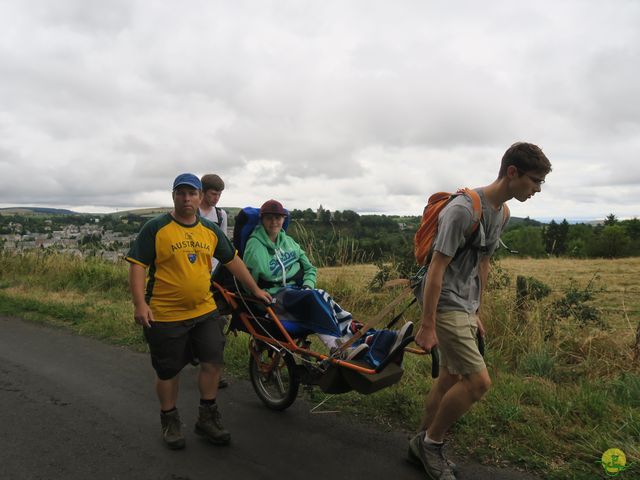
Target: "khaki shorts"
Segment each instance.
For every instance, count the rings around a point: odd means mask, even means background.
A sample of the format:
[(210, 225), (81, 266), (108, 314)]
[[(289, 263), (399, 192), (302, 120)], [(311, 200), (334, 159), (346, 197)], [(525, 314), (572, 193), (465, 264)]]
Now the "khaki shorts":
[(438, 347), (440, 355), (440, 366), (446, 368), (450, 374), (468, 375), (486, 369), (486, 365), (482, 356), (479, 351), (476, 338), (478, 328), (476, 315), (461, 311), (448, 311), (444, 312), (437, 312), (436, 319), (436, 333), (438, 340)]

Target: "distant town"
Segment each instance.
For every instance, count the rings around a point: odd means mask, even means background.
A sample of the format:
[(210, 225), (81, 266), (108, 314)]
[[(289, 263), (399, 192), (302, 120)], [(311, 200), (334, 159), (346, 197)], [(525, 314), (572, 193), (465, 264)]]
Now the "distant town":
[[(150, 208), (107, 214), (90, 214), (36, 207), (24, 208), (0, 208), (0, 251), (17, 253), (37, 250), (57, 252), (82, 257), (93, 257), (115, 262), (122, 260), (144, 223), (158, 214), (168, 212), (170, 208)], [(361, 215), (352, 210), (330, 211), (320, 205), (317, 209), (291, 210), (289, 232), (313, 258), (317, 265), (328, 266), (345, 263), (344, 255), (349, 255), (361, 262), (371, 262), (399, 259), (413, 264), (413, 236), (420, 222), (420, 216)], [(569, 224), (567, 220), (545, 224), (529, 218), (512, 217), (500, 240), (509, 248), (498, 249), (497, 257), (509, 254), (534, 257), (563, 256), (578, 258), (618, 258), (640, 255), (640, 220), (636, 218), (621, 220), (611, 213), (603, 222)], [(227, 236), (232, 237), (234, 221), (240, 208), (226, 208), (229, 221)]]
[[(114, 262), (123, 259), (143, 224), (153, 216), (169, 211), (169, 208), (160, 208), (144, 209), (113, 214), (83, 214), (65, 210), (42, 208), (0, 208), (0, 249), (9, 252), (21, 252), (39, 249), (83, 257), (95, 257)], [(353, 211), (330, 212), (321, 206), (316, 210), (292, 210), (291, 217), (303, 222), (321, 223), (336, 222), (343, 224), (353, 224), (361, 217)], [(240, 208), (228, 208), (229, 222), (227, 235), (231, 238), (233, 230), (233, 220)], [(403, 230), (407, 228), (405, 221), (388, 220), (394, 230)]]
[(97, 216), (82, 214), (48, 215), (44, 214), (8, 214), (4, 212), (0, 216), (0, 249), (11, 252), (18, 252), (37, 249), (53, 251), (82, 257), (93, 256), (116, 262), (124, 257), (141, 226), (149, 218), (139, 215), (125, 215), (119, 216), (109, 215)]

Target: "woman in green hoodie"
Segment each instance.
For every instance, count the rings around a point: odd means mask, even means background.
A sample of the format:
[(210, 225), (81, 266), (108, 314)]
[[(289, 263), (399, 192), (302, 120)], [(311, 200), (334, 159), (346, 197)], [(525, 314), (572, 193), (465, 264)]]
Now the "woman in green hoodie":
[[(317, 269), (310, 262), (304, 251), (294, 239), (287, 235), (283, 228), (287, 212), (279, 201), (269, 200), (260, 207), (260, 224), (252, 232), (246, 244), (243, 257), (245, 263), (258, 285), (268, 291), (276, 301), (276, 312), (281, 318), (298, 320), (310, 325), (330, 351), (336, 349), (356, 332), (358, 324), (354, 322), (351, 314), (339, 306), (325, 291), (315, 288)], [(366, 334), (364, 340), (345, 353), (346, 358), (351, 359), (364, 355), (377, 332), (373, 331)], [(412, 322), (407, 322), (398, 333), (394, 332), (390, 342), (388, 352), (392, 351), (406, 338), (412, 334)]]

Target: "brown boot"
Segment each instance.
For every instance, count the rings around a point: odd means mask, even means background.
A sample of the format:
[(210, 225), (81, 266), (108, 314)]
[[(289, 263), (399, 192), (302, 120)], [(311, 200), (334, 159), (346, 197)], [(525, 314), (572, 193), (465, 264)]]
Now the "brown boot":
[(166, 413), (161, 412), (161, 416), (162, 438), (169, 449), (181, 449), (185, 447), (185, 439), (181, 431), (181, 423), (178, 411), (179, 410), (175, 409), (170, 412)]
[(230, 434), (223, 426), (221, 422), (221, 417), (216, 403), (212, 405), (200, 405), (199, 410), (199, 416), (195, 426), (195, 433), (205, 437), (214, 444), (223, 445), (229, 444), (230, 440)]

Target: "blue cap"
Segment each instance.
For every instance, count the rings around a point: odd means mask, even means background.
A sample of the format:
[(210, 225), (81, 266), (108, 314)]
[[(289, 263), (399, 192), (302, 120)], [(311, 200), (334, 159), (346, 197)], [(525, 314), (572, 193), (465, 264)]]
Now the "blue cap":
[(173, 191), (177, 188), (182, 185), (186, 185), (198, 190), (202, 190), (202, 185), (200, 179), (194, 175), (190, 173), (185, 173), (178, 175), (174, 181), (173, 186)]

